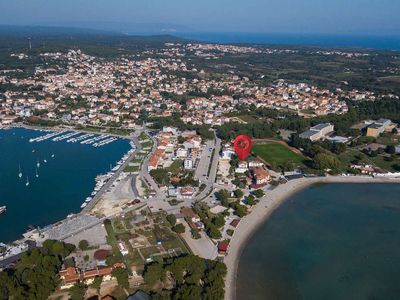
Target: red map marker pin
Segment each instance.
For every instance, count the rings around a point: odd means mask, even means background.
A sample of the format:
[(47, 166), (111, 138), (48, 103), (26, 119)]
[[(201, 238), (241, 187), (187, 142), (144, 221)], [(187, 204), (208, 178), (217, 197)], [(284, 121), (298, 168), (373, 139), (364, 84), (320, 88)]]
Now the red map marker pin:
[(239, 135), (234, 141), (234, 148), (236, 153), (241, 160), (245, 160), (246, 156), (250, 153), (252, 145), (252, 141), (251, 140), (248, 136), (244, 135)]

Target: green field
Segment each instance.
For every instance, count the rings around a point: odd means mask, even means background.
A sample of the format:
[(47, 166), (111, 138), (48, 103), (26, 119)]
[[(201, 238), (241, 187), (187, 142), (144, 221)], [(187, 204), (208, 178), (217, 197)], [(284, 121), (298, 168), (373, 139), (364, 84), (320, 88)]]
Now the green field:
[(281, 144), (275, 143), (269, 144), (257, 144), (253, 145), (252, 150), (254, 153), (268, 163), (272, 165), (278, 166), (283, 165), (288, 162), (290, 162), (296, 165), (303, 165), (306, 159), (300, 155), (292, 151), (287, 147)]

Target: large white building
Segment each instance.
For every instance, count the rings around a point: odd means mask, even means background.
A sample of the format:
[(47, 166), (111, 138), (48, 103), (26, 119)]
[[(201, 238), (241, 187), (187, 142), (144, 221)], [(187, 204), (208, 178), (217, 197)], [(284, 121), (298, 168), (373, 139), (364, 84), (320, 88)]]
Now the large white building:
[(321, 139), (325, 137), (330, 133), (334, 131), (334, 127), (332, 124), (328, 123), (322, 123), (312, 127), (308, 130), (300, 134), (299, 137), (304, 139), (308, 139), (312, 141), (316, 141)]

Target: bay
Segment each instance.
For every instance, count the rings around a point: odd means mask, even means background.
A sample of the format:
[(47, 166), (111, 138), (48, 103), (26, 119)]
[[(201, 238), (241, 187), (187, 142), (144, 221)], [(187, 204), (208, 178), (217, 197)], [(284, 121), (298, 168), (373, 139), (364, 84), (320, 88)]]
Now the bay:
[[(0, 206), (7, 205), (7, 212), (0, 216), (0, 242), (8, 242), (20, 238), (22, 233), (26, 232), (29, 225), (42, 227), (61, 220), (71, 213), (76, 213), (81, 210), (80, 206), (91, 193), (95, 186), (95, 177), (100, 174), (104, 174), (110, 170), (110, 165), (114, 166), (130, 148), (129, 141), (121, 139), (104, 146), (96, 148), (90, 145), (83, 145), (79, 143), (68, 143), (64, 141), (55, 142), (50, 140), (31, 144), (28, 139), (44, 135), (46, 132), (16, 128), (17, 129), (0, 130)], [(23, 176), (19, 178), (19, 165)], [(41, 163), (40, 168), (36, 167), (37, 162)], [(36, 168), (39, 176), (36, 178)], [(25, 186), (28, 179), (29, 185)]]
[(237, 299), (326, 299), (400, 299), (400, 288), (398, 281), (400, 270), (400, 184), (317, 184), (309, 187), (290, 197), (254, 234), (246, 244), (239, 262), (237, 284)]

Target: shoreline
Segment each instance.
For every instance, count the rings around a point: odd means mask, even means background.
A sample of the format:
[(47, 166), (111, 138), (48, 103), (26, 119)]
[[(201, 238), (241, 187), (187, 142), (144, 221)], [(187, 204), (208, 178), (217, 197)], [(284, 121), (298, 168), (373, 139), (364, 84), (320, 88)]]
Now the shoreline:
[[(33, 126), (22, 124), (10, 124), (12, 125), (0, 127), (0, 131), (5, 130), (22, 129), (30, 131), (51, 132), (58, 132), (61, 130), (67, 130), (82, 134), (83, 133), (99, 134), (104, 135), (117, 137), (127, 143), (127, 152), (122, 153), (121, 157), (117, 157), (122, 162), (118, 169), (114, 171), (110, 171), (112, 174), (105, 184), (97, 192), (94, 188), (92, 191), (97, 193), (94, 195), (90, 195), (91, 201), (87, 202), (84, 197), (80, 200), (87, 205), (85, 207), (79, 206), (76, 211), (71, 212), (71, 210), (65, 214), (62, 218), (58, 219), (53, 222), (48, 222), (45, 226), (40, 226), (41, 230), (52, 227), (69, 220), (71, 215), (75, 217), (84, 214), (90, 214), (93, 207), (95, 207), (98, 203), (98, 198), (104, 194), (105, 187), (110, 182), (109, 186), (117, 178), (119, 177), (114, 174), (120, 174), (124, 169), (126, 165), (132, 158), (135, 153), (136, 155), (136, 150), (131, 153), (129, 151), (133, 150), (132, 143), (137, 147), (133, 140), (132, 136), (120, 136), (113, 134), (97, 132), (84, 131), (79, 129), (55, 127)], [(28, 228), (22, 233), (4, 244), (23, 243), (27, 239), (25, 235), (29, 234), (31, 232), (37, 230)], [(93, 179), (97, 186), (98, 181), (96, 180), (97, 176), (104, 175), (108, 170), (106, 170), (97, 174)], [(128, 156), (126, 159), (122, 160), (127, 154)]]
[(225, 300), (231, 300), (236, 299), (236, 286), (237, 274), (240, 257), (246, 243), (253, 235), (260, 226), (267, 222), (272, 213), (295, 193), (298, 192), (311, 185), (319, 183), (356, 183), (363, 184), (370, 183), (374, 184), (379, 183), (393, 184), (400, 183), (400, 179), (379, 178), (358, 176), (344, 177), (346, 176), (330, 176), (326, 177), (320, 177), (296, 179), (280, 185), (274, 189), (267, 192), (265, 196), (261, 198), (259, 203), (253, 207), (251, 213), (242, 219), (235, 231), (231, 239), (228, 253), (224, 259), (227, 269), (227, 274), (225, 280)]

